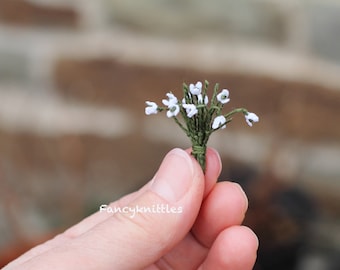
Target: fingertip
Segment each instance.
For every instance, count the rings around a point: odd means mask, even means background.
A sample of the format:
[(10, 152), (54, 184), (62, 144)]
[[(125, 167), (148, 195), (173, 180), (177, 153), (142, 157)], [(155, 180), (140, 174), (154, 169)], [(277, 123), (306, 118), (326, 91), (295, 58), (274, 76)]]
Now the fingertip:
[(248, 207), (249, 203), (248, 198), (245, 192), (240, 184), (235, 182), (228, 182), (230, 183), (235, 187), (240, 195), (240, 198), (242, 198), (242, 201), (239, 203), (244, 205), (243, 206), (244, 212), (245, 214), (248, 209)]
[(220, 172), (222, 165), (221, 158), (219, 153), (215, 148), (209, 147), (207, 149), (207, 155), (211, 157), (209, 158), (214, 158), (218, 166)]
[(235, 226), (227, 229), (222, 232), (218, 237), (216, 243), (220, 247), (216, 247), (220, 250), (222, 256), (223, 255), (221, 263), (228, 269), (252, 269), (253, 265), (255, 264), (259, 242), (257, 237), (255, 233), (248, 227), (244, 226)]
[(244, 219), (248, 204), (248, 202), (242, 189), (237, 183), (229, 182), (219, 182), (214, 186), (212, 190), (205, 199), (201, 207), (199, 215), (192, 230), (198, 240), (206, 246), (211, 246), (219, 234), (227, 228), (241, 224)]
[(193, 185), (197, 184), (199, 180), (197, 176), (196, 171), (195, 164), (191, 158), (186, 152), (179, 148), (175, 148), (168, 153), (163, 160), (161, 164), (159, 169), (156, 174), (151, 185), (151, 190), (159, 195), (169, 202), (175, 203), (183, 198)]
[(259, 246), (259, 240), (257, 236), (253, 230), (246, 226), (242, 225), (243, 226), (238, 226), (239, 230), (239, 233), (242, 233), (244, 237), (248, 239), (248, 244), (250, 251), (257, 251)]
[(206, 173), (209, 173), (214, 175), (216, 179), (217, 179), (221, 172), (222, 168), (222, 164), (220, 156), (217, 150), (213, 148), (207, 148), (206, 157), (206, 167), (207, 165)]
[(222, 232), (219, 235), (215, 241), (208, 255), (205, 265), (205, 269), (238, 269), (249, 270), (253, 269), (257, 256), (257, 252), (259, 243), (258, 239), (254, 232), (249, 228), (245, 226), (235, 226), (226, 229)]

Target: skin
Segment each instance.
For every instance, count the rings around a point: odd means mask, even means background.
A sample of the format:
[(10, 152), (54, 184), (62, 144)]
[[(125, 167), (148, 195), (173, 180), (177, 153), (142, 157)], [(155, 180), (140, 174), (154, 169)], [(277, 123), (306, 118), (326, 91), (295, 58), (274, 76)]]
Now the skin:
[(248, 228), (241, 225), (248, 206), (246, 195), (238, 184), (230, 182), (222, 182), (216, 183), (221, 170), (221, 160), (216, 150), (209, 148), (207, 152), (207, 163), (205, 176), (196, 160), (189, 154), (190, 150), (175, 149), (169, 152), (164, 159), (153, 179), (138, 191), (127, 195), (109, 205), (113, 207), (138, 206), (151, 206), (157, 204), (161, 204), (183, 210), (179, 214), (138, 213), (131, 219), (131, 214), (99, 212), (93, 214), (54, 238), (32, 249), (8, 265), (4, 270), (15, 269), (159, 269), (212, 269), (251, 270), (255, 262), (258, 243), (256, 235)]

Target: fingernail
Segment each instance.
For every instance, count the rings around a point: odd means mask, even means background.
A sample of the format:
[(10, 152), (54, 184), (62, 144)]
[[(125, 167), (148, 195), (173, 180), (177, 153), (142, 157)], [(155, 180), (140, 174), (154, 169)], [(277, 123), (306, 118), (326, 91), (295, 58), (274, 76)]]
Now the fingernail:
[(170, 202), (175, 202), (181, 199), (184, 195), (189, 189), (192, 184), (193, 178), (193, 165), (191, 160), (188, 154), (183, 150), (176, 148), (169, 152), (164, 159), (158, 171), (155, 176), (152, 184), (151, 189), (166, 200)]
[(246, 212), (248, 208), (248, 198), (245, 192), (241, 186), (240, 184), (236, 183), (234, 183), (239, 190), (242, 195), (243, 195), (244, 199), (244, 212)]
[(218, 151), (216, 149), (212, 148), (209, 149), (214, 152), (214, 153), (217, 158), (219, 165), (220, 168), (222, 168), (222, 163), (221, 158)]

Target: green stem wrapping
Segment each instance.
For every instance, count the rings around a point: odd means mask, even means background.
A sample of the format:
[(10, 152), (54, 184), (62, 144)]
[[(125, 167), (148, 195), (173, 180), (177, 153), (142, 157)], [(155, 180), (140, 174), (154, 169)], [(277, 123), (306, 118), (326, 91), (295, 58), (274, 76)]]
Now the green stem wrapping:
[(198, 162), (200, 165), (204, 173), (205, 173), (206, 165), (206, 155), (207, 143), (210, 135), (211, 134), (204, 129), (206, 129), (205, 125), (201, 125), (204, 124), (204, 123), (200, 122), (201, 126), (197, 126), (196, 133), (191, 133), (190, 140), (191, 138), (192, 147), (192, 151), (191, 153)]
[(198, 162), (200, 165), (204, 173), (205, 173), (206, 163), (206, 152), (207, 146), (205, 145), (192, 145), (192, 151), (191, 153)]

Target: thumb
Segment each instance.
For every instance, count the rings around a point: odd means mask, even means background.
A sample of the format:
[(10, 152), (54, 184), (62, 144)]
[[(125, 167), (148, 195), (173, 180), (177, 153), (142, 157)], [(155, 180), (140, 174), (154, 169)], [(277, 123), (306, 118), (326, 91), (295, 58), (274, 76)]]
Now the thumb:
[(204, 186), (204, 176), (197, 162), (186, 152), (180, 149), (174, 149), (167, 154), (152, 181), (145, 186), (131, 202), (130, 200), (126, 206), (122, 204), (126, 201), (122, 200), (112, 204), (99, 214), (108, 216), (103, 221), (62, 246), (54, 248), (45, 253), (44, 262), (57, 267), (54, 269), (77, 269), (81, 264), (83, 269), (142, 269), (155, 262), (182, 240), (192, 227), (197, 215), (202, 201)]
[[(106, 266), (110, 266), (110, 269), (141, 269), (161, 258), (164, 254), (175, 246), (188, 232), (191, 228), (195, 220), (200, 207), (203, 194), (204, 184), (204, 177), (198, 164), (189, 154), (182, 150), (178, 149), (174, 149), (166, 156), (152, 181), (150, 189), (147, 190), (134, 199), (128, 206), (131, 212), (119, 213), (114, 215), (96, 228), (99, 236), (104, 232), (107, 236), (102, 243), (102, 247), (106, 254), (103, 259), (101, 269), (105, 269)], [(86, 237), (90, 238), (98, 238), (95, 231), (93, 234)]]

